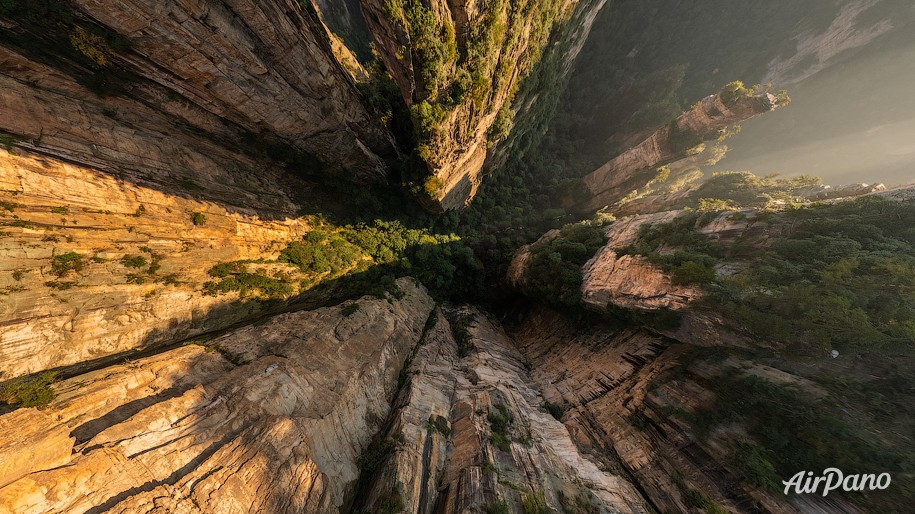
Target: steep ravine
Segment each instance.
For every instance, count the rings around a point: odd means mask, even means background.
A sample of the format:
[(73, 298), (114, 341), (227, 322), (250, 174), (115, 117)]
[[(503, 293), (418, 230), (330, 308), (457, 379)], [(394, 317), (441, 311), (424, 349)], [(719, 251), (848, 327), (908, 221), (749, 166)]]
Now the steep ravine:
[[(740, 471), (734, 469), (725, 436), (705, 441), (677, 414), (707, 405), (715, 396), (707, 389), (706, 380), (714, 380), (726, 368), (743, 366), (762, 376), (772, 376), (787, 381), (800, 379), (759, 364), (738, 360), (715, 365), (692, 366), (688, 375), (681, 377), (670, 371), (678, 369), (705, 342), (675, 339), (650, 331), (567, 317), (545, 309), (532, 311), (512, 332), (523, 355), (531, 361), (533, 379), (542, 389), (545, 399), (563, 408), (562, 420), (583, 452), (633, 482), (654, 509), (660, 512), (688, 512), (694, 506), (690, 501), (690, 491), (701, 491), (730, 512), (861, 512), (856, 506), (842, 498), (811, 496), (798, 497), (792, 500), (748, 485), (739, 479)], [(717, 340), (718, 351), (727, 355), (735, 341)]]
[(540, 388), (531, 378), (529, 366), (514, 342), (489, 315), (467, 307), (449, 311), (450, 322), (441, 314), (436, 318), (406, 372), (407, 381), (396, 402), (394, 414), (375, 446), (383, 449), (367, 474), (372, 478), (360, 492), (365, 495), (356, 503), (365, 512), (392, 512), (391, 505), (412, 513), (454, 513), (484, 511), (503, 504), (515, 513), (526, 503), (539, 500), (552, 509), (567, 512), (651, 512), (628, 480), (603, 467), (580, 452), (566, 427), (547, 412)]
[[(686, 512), (698, 507), (736, 512), (889, 512), (899, 510), (910, 490), (905, 463), (894, 471), (902, 477), (893, 493), (868, 493), (863, 490), (827, 495), (784, 495), (778, 477), (795, 473), (800, 466), (819, 467), (856, 451), (855, 464), (847, 467), (875, 468), (894, 465), (880, 454), (906, 463), (912, 454), (895, 440), (911, 432), (907, 399), (883, 414), (872, 398), (888, 398), (886, 382), (907, 383), (912, 358), (904, 346), (860, 345), (856, 335), (849, 344), (833, 319), (826, 327), (833, 330), (816, 344), (811, 330), (800, 326), (814, 315), (784, 314), (784, 310), (800, 310), (799, 298), (833, 315), (835, 307), (821, 307), (838, 296), (837, 304), (855, 297), (846, 292), (814, 299), (777, 290), (774, 280), (784, 280), (789, 291), (830, 287), (829, 262), (822, 259), (836, 238), (845, 241), (863, 218), (884, 223), (887, 217), (911, 215), (911, 187), (780, 210), (747, 209), (702, 212), (688, 209), (624, 217), (600, 228), (607, 241), (580, 267), (576, 305), (563, 304), (563, 315), (544, 307), (529, 309), (507, 330), (529, 363), (545, 400), (562, 408), (562, 418), (581, 451), (627, 477), (657, 511)], [(574, 232), (554, 230), (518, 251), (508, 277), (519, 290), (539, 301), (558, 303), (531, 282), (543, 278), (530, 274), (547, 245)], [(861, 245), (861, 255), (837, 254), (848, 263), (868, 258), (869, 250), (881, 257), (886, 254), (856, 241), (879, 237), (869, 228), (857, 233), (855, 243)], [(800, 278), (782, 279), (792, 266), (812, 266)], [(872, 279), (867, 268), (842, 276), (865, 282)], [(874, 326), (862, 308), (854, 326)], [(793, 323), (786, 335), (777, 331), (775, 323)], [(683, 273), (710, 265), (703, 277)], [(888, 242), (899, 226), (884, 224)], [(810, 284), (805, 277), (822, 273), (823, 281)], [(816, 248), (815, 258), (797, 249)], [(837, 384), (857, 383), (858, 392)], [(879, 289), (887, 279), (874, 278)], [(869, 447), (871, 433), (879, 442)]]
[(396, 293), (384, 299), (367, 297), (335, 307), (280, 315), (212, 339), (78, 375), (52, 385), (58, 397), (43, 410), (21, 409), (0, 416), (0, 424), (24, 429), (5, 431), (0, 446), (0, 512), (335, 512), (352, 508), (357, 512), (470, 512), (505, 503), (514, 512), (525, 502), (535, 502), (567, 512), (651, 512), (627, 479), (580, 452), (567, 428), (548, 413), (540, 388), (514, 342), (490, 316), (472, 308), (439, 307), (410, 279), (401, 279)]

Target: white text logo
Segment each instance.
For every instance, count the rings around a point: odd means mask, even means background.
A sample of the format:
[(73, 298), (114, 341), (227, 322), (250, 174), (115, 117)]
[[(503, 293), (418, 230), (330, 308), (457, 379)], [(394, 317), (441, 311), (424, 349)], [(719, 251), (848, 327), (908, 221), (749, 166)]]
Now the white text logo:
[(882, 473), (878, 475), (870, 474), (852, 474), (845, 476), (842, 471), (836, 468), (826, 468), (821, 476), (814, 477), (812, 472), (801, 471), (796, 474), (788, 481), (782, 481), (785, 486), (784, 492), (786, 496), (793, 490), (796, 494), (817, 493), (822, 483), (822, 496), (826, 496), (829, 492), (840, 488), (845, 492), (871, 490), (883, 490), (889, 487), (891, 480), (890, 473)]

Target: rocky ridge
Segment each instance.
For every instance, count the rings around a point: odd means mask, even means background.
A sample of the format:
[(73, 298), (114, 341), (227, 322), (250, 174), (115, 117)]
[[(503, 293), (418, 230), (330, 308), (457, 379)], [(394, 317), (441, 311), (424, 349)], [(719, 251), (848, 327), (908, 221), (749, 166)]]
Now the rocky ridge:
[(406, 512), (471, 512), (505, 504), (512, 512), (538, 497), (546, 506), (579, 512), (649, 512), (636, 490), (623, 478), (605, 470), (579, 451), (565, 426), (544, 410), (544, 401), (537, 386), (531, 381), (526, 362), (499, 324), (476, 310), (463, 308), (452, 312), (453, 325), (440, 315), (406, 371), (409, 377), (397, 401), (395, 412), (380, 442), (390, 450), (373, 472), (374, 479), (360, 503), (364, 511), (379, 512), (394, 497)]
[(388, 414), (392, 395), (397, 391), (397, 373), (421, 335), (433, 301), (409, 280), (400, 280), (400, 299), (361, 298), (350, 315), (344, 306), (285, 314), (206, 342), (206, 347), (193, 345), (82, 375), (54, 385), (59, 397), (44, 411), (21, 409), (0, 419), (43, 427), (45, 460), (31, 459), (33, 449), (3, 441), (4, 476), (0, 476), (0, 512), (336, 512), (348, 498), (348, 487), (359, 476), (355, 461)]
[(763, 113), (772, 111), (786, 104), (786, 98), (766, 92), (758, 92), (742, 89), (743, 93), (736, 95), (726, 90), (701, 100), (668, 125), (659, 129), (646, 139), (585, 176), (582, 182), (584, 199), (577, 203), (576, 208), (581, 212), (592, 212), (624, 198), (626, 194), (643, 186), (655, 177), (657, 168), (701, 152), (704, 147), (703, 143), (718, 139), (728, 127)]
[(516, 6), (507, 2), (436, 1), (425, 3), (362, 0), (362, 8), (377, 51), (398, 87), (405, 103), (414, 112), (413, 120), (420, 137), (418, 150), (431, 176), (424, 185), (435, 209), (450, 210), (463, 207), (474, 197), (483, 177), (485, 164), (495, 143), (506, 136), (491, 134), (492, 127), (510, 122), (512, 102), (520, 82), (531, 70), (546, 49), (552, 30), (572, 19), (574, 24), (569, 36), (575, 41), (559, 59), (569, 68), (590, 31), (595, 16), (605, 4), (604, 0), (528, 2)]

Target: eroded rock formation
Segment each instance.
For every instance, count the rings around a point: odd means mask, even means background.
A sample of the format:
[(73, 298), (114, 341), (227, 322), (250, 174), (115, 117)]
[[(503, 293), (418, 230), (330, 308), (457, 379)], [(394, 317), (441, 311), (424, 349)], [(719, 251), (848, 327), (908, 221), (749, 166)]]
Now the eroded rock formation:
[(407, 106), (412, 109), (420, 138), (419, 152), (433, 178), (426, 189), (436, 208), (448, 210), (462, 207), (474, 197), (481, 181), (490, 145), (504, 135), (491, 135), (493, 125), (509, 123), (509, 109), (521, 79), (529, 72), (545, 50), (553, 26), (571, 17), (576, 18), (571, 37), (576, 41), (560, 59), (570, 67), (605, 0), (525, 2), (522, 6), (504, 2), (447, 1), (416, 2), (362, 0), (362, 7), (377, 50), (398, 87)]
[(379, 463), (370, 486), (360, 502), (365, 511), (378, 512), (392, 500), (407, 512), (426, 513), (434, 512), (455, 513), (481, 511), (503, 502), (512, 511), (519, 511), (523, 500), (539, 498), (552, 509), (583, 509), (587, 512), (649, 512), (648, 507), (625, 478), (603, 469), (578, 450), (565, 426), (544, 410), (544, 400), (530, 376), (524, 359), (499, 324), (475, 310), (461, 309), (453, 314), (457, 329), (440, 316), (424, 340), (407, 372), (409, 378), (397, 401), (397, 408), (380, 443), (390, 451)]
[[(378, 156), (391, 154), (394, 148), (381, 124), (366, 111), (351, 80), (333, 55), (327, 35), (311, 3), (282, 0), (263, 2), (122, 2), (115, 5), (89, 0), (74, 2), (74, 28), (51, 25), (54, 30), (43, 30), (27, 22), (7, 21), (9, 36), (0, 52), (3, 115), (0, 131), (10, 133), (47, 153), (108, 169), (122, 167), (158, 174), (170, 168), (190, 168), (206, 173), (202, 165), (258, 168), (236, 154), (240, 146), (283, 146), (315, 157), (337, 172), (354, 175), (361, 181), (384, 179), (384, 167)], [(97, 42), (86, 52), (105, 63), (82, 63), (64, 48), (82, 27), (100, 26), (130, 43), (118, 52)], [(104, 80), (108, 90), (102, 98), (81, 84), (93, 79)], [(34, 45), (42, 45), (51, 56), (34, 54)], [(54, 62), (54, 68), (39, 63)]]
[[(220, 261), (269, 258), (277, 256), (285, 243), (299, 238), (310, 227), (303, 221), (283, 217), (271, 222), (270, 214), (294, 209), (295, 204), (281, 187), (265, 185), (272, 180), (285, 181), (277, 172), (258, 176), (215, 174), (190, 190), (184, 198), (87, 168), (68, 164), (19, 150), (12, 152), (0, 151), (0, 228), (0, 375), (4, 379), (96, 359), (140, 348), (150, 348), (230, 325), (262, 309), (256, 302), (240, 301), (237, 295), (211, 297), (201, 294), (201, 284), (208, 279), (207, 269)], [(69, 269), (55, 270), (54, 259), (64, 255), (75, 257)], [(241, 208), (192, 197), (197, 195), (218, 195)], [(195, 226), (193, 216), (198, 213), (205, 222)], [(271, 195), (257, 192), (258, 188), (276, 191)], [(125, 256), (138, 262), (124, 261)]]
[[(530, 314), (512, 334), (523, 355), (531, 361), (533, 379), (542, 389), (545, 399), (565, 409), (562, 418), (579, 448), (602, 466), (630, 478), (655, 511), (692, 512), (695, 507), (689, 491), (702, 491), (727, 511), (787, 513), (792, 512), (862, 512), (843, 498), (824, 498), (817, 495), (805, 495), (792, 499), (751, 486), (737, 479), (739, 472), (731, 467), (731, 438), (736, 435), (723, 431), (704, 441), (686, 421), (672, 412), (688, 412), (708, 405), (715, 397), (708, 387), (722, 374), (739, 367), (772, 380), (817, 389), (802, 378), (749, 361), (734, 359), (721, 364), (692, 365), (686, 378), (670, 372), (688, 360), (695, 344), (706, 345), (684, 332), (679, 340), (635, 328), (620, 328), (611, 324), (585, 323), (542, 309)], [(735, 339), (720, 338), (715, 341), (719, 353), (728, 355)]]
[[(155, 356), (81, 375), (55, 385), (59, 397), (44, 411), (21, 409), (0, 419), (38, 427), (45, 435), (39, 448), (14, 443), (20, 436), (7, 430), (0, 446), (4, 464), (0, 485), (0, 512), (31, 513), (68, 512), (336, 512), (348, 499), (349, 486), (358, 478), (357, 459), (388, 414), (399, 371), (421, 335), (433, 303), (425, 291), (406, 279), (398, 282), (401, 299), (360, 298), (357, 311), (347, 314), (344, 306), (285, 314), (198, 345), (184, 346)], [(43, 459), (30, 458), (39, 449)]]
[(777, 109), (786, 103), (786, 98), (766, 92), (756, 93), (744, 89), (743, 94), (737, 95), (726, 90), (702, 99), (667, 126), (660, 128), (644, 141), (608, 162), (583, 178), (583, 200), (577, 200), (576, 208), (582, 212), (590, 212), (620, 200), (629, 192), (638, 189), (655, 177), (657, 168), (697, 153), (702, 143), (716, 139), (730, 126), (763, 113)]

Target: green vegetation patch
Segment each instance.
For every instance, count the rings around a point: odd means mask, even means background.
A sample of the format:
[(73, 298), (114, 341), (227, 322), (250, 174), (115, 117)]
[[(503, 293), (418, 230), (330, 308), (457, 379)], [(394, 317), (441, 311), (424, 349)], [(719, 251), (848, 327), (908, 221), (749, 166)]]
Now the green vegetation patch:
[(247, 267), (244, 263), (235, 262), (231, 263), (220, 263), (211, 268), (208, 273), (215, 278), (221, 278), (217, 281), (208, 281), (203, 284), (203, 294), (214, 296), (231, 292), (239, 292), (243, 298), (254, 294), (267, 298), (283, 298), (292, 295), (294, 291), (294, 287), (289, 281), (279, 278), (270, 277), (260, 272), (249, 272)]
[(800, 195), (806, 191), (822, 185), (821, 179), (810, 176), (802, 176), (787, 178), (779, 178), (777, 174), (760, 177), (748, 172), (722, 172), (715, 173), (695, 190), (690, 193), (687, 200), (674, 206), (674, 208), (695, 208), (701, 210), (728, 210), (741, 207), (768, 208), (780, 203), (789, 205), (802, 203), (804, 199)]
[(358, 303), (354, 302), (345, 306), (341, 311), (341, 313), (344, 317), (348, 317), (354, 314), (359, 311), (360, 307)]
[(688, 506), (701, 509), (707, 514), (728, 514), (728, 511), (701, 491), (691, 488), (686, 491), (685, 499)]
[(786, 234), (770, 247), (754, 251), (754, 258), (744, 272), (721, 282), (721, 288), (714, 300), (760, 338), (785, 342), (798, 352), (817, 352), (832, 348), (847, 351), (903, 351), (910, 354), (915, 347), (915, 203), (890, 201), (877, 197), (866, 197), (854, 201), (797, 209), (777, 215), (780, 220), (787, 222)]
[(561, 405), (556, 404), (549, 402), (544, 402), (544, 409), (553, 417), (557, 420), (561, 420), (565, 412), (565, 408)]
[(841, 400), (815, 400), (799, 389), (774, 383), (762, 378), (734, 371), (713, 381), (710, 385), (716, 396), (714, 404), (694, 416), (694, 423), (699, 434), (707, 434), (717, 426), (737, 422), (743, 425), (754, 441), (736, 441), (733, 455), (736, 462), (747, 478), (755, 485), (778, 491), (782, 488), (781, 477), (789, 477), (801, 470), (819, 470), (831, 467), (853, 470), (877, 470), (899, 475), (914, 465), (913, 456), (899, 451), (876, 438), (867, 428), (838, 414), (842, 409)]
[(511, 441), (509, 433), (509, 428), (514, 420), (512, 413), (504, 406), (499, 405), (490, 410), (487, 416), (487, 421), (490, 425), (491, 433), (490, 440), (495, 447), (504, 452), (511, 452)]
[(525, 514), (550, 514), (553, 512), (547, 505), (543, 491), (538, 491), (523, 495), (522, 498), (522, 512)]
[(484, 510), (486, 514), (510, 514), (511, 510), (505, 500), (498, 500), (487, 505)]
[(190, 220), (193, 225), (197, 226), (201, 226), (205, 225), (207, 220), (205, 214), (198, 212), (194, 212), (190, 214)]
[(141, 268), (146, 266), (149, 262), (143, 256), (133, 255), (127, 255), (121, 257), (120, 262), (123, 266), (131, 268)]
[[(6, 150), (11, 152), (13, 145), (17, 142), (17, 138), (9, 134), (0, 132), (0, 146), (4, 147)], [(0, 2), (0, 5), (2, 5), (2, 2)]]
[(326, 279), (346, 273), (361, 272), (365, 270), (383, 268), (389, 277), (409, 275), (418, 279), (437, 297), (479, 293), (481, 265), (470, 248), (464, 245), (457, 236), (432, 233), (429, 229), (408, 228), (399, 221), (376, 220), (371, 223), (358, 223), (337, 228), (323, 223), (303, 236), (302, 240), (290, 243), (281, 253), (279, 261), (294, 265), (304, 273)]
[[(762, 248), (744, 248), (739, 243), (727, 249), (695, 230), (716, 213), (690, 212), (668, 223), (642, 226), (636, 243), (618, 250), (618, 254), (640, 254), (672, 275), (674, 282), (701, 284), (713, 293), (707, 301), (717, 309), (721, 309), (761, 339), (785, 343), (794, 351), (803, 353), (818, 352), (834, 348), (851, 351), (899, 350), (909, 352), (915, 349), (915, 228), (915, 203), (890, 201), (877, 197), (866, 197), (853, 201), (803, 207), (758, 217), (757, 224), (767, 218), (779, 225), (781, 235), (772, 244)], [(716, 277), (715, 267), (719, 262), (742, 262), (740, 271), (732, 276)]]
[(81, 255), (73, 251), (54, 256), (51, 261), (51, 273), (59, 277), (61, 277), (72, 271), (78, 273), (84, 270), (86, 263), (85, 258)]
[(581, 299), (581, 289), (582, 279), (581, 268), (607, 240), (602, 227), (587, 222), (564, 226), (558, 236), (550, 240), (537, 242), (531, 246), (529, 264), (526, 270), (526, 285), (528, 293), (552, 305), (559, 306), (577, 306)]
[(0, 400), (8, 404), (15, 405), (25, 408), (39, 408), (47, 406), (54, 399), (56, 395), (51, 386), (54, 382), (56, 378), (56, 372), (46, 372), (34, 378), (19, 378), (9, 381), (0, 391)]

